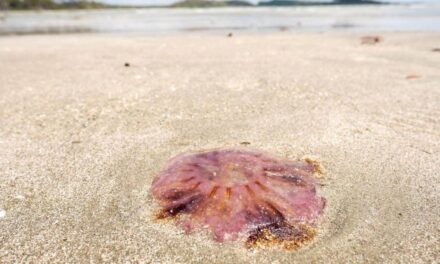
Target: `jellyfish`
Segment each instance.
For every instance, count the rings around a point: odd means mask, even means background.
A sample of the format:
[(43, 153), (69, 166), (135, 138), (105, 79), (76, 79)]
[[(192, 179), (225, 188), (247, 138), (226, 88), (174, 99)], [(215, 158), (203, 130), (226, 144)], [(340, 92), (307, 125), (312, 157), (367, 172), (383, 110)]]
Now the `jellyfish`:
[(262, 152), (239, 149), (219, 149), (211, 151), (181, 154), (172, 159), (154, 180), (151, 189), (152, 196), (158, 201), (160, 209), (157, 215), (157, 219), (174, 219), (176, 223), (188, 233), (203, 230), (208, 230), (216, 242), (225, 242), (243, 240), (247, 248), (252, 248), (279, 245), (286, 249), (295, 249), (311, 240), (316, 235), (316, 224), (318, 217), (322, 214), (325, 204), (325, 199), (317, 194), (316, 189), (318, 182), (314, 174), (319, 172), (319, 167), (315, 162), (298, 160), (294, 161), (281, 159)]

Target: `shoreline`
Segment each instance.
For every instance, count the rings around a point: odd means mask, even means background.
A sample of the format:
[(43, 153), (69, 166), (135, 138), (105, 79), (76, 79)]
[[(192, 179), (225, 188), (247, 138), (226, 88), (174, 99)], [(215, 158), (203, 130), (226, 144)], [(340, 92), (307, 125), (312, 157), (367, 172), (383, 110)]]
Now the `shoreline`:
[(63, 33), (86, 32), (122, 34), (126, 33), (149, 34), (172, 34), (176, 32), (185, 32), (200, 31), (204, 32), (225, 31), (240, 33), (290, 32), (294, 33), (301, 32), (402, 32), (439, 32), (439, 28), (434, 25), (440, 24), (440, 4), (415, 4), (407, 6), (394, 5), (390, 6), (386, 5), (379, 7), (359, 7), (355, 6), (339, 7), (317, 7), (279, 8), (263, 7), (255, 9), (243, 8), (175, 9), (171, 8), (147, 9), (123, 9), (66, 11), (10, 12), (7, 17), (0, 21), (0, 34), (15, 34), (50, 33), (59, 34)]

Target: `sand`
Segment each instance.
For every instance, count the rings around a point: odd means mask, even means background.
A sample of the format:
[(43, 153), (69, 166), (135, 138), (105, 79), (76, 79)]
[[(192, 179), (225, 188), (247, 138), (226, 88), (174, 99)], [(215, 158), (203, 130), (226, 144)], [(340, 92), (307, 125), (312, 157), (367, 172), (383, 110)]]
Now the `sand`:
[[(301, 33), (284, 32), (263, 34), (235, 34), (231, 39), (222, 34), (202, 34), (155, 36), (125, 35), (81, 35), (0, 37), (0, 249), (0, 263), (29, 262), (61, 262), (234, 263), (436, 263), (440, 256), (440, 53), (431, 51), (440, 44), (440, 33), (382, 33), (383, 42), (373, 45), (360, 45), (361, 33)], [(207, 234), (186, 235), (171, 223), (152, 221), (156, 206), (148, 191), (152, 180), (168, 159), (180, 152), (239, 146), (266, 151), (290, 159), (312, 157), (324, 167), (325, 175), (319, 193), (327, 198), (325, 212), (319, 223), (319, 236), (312, 242), (294, 253), (275, 249), (247, 251), (240, 242), (220, 245), (212, 241)], [(249, 146), (240, 146), (243, 141), (251, 142)]]

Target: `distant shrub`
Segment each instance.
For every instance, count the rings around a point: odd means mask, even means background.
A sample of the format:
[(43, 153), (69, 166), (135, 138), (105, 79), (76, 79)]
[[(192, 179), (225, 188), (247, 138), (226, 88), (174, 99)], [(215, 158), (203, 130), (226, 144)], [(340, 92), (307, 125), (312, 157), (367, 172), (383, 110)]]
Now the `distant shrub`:
[(86, 9), (101, 8), (106, 7), (106, 5), (98, 2), (82, 0), (76, 1), (77, 0), (72, 0), (64, 2), (56, 2), (52, 0), (0, 0), (2, 3), (0, 6), (1, 7), (13, 10), (24, 10), (47, 9)]

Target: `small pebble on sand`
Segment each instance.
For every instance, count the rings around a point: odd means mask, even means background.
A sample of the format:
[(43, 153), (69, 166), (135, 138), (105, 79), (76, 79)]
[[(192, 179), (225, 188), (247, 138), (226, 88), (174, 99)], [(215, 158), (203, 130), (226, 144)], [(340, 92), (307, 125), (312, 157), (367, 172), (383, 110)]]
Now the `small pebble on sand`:
[(25, 196), (21, 194), (18, 194), (14, 197), (19, 200), (24, 200), (25, 198)]
[(0, 219), (5, 217), (6, 215), (6, 211), (5, 210), (0, 208)]

